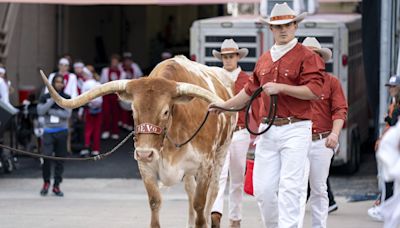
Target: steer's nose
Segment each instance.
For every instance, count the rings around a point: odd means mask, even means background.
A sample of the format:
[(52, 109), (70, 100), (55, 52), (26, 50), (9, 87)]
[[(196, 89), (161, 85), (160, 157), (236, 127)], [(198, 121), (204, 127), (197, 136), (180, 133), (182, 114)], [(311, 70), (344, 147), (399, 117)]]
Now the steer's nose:
[(155, 150), (153, 149), (136, 149), (135, 152), (135, 159), (139, 161), (146, 162), (151, 162), (153, 159), (155, 152)]

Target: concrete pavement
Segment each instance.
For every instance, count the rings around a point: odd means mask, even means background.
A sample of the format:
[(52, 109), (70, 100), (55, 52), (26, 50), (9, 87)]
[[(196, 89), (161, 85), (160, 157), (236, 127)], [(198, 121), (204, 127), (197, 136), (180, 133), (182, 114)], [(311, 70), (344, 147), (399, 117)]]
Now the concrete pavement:
[[(0, 227), (7, 228), (13, 228), (38, 227), (42, 228), (53, 227), (95, 228), (124, 227), (149, 227), (150, 211), (147, 201), (147, 196), (141, 180), (131, 179), (66, 179), (61, 185), (66, 197), (59, 198), (50, 194), (46, 197), (42, 197), (38, 194), (42, 184), (42, 180), (38, 178), (6, 178), (0, 180)], [(373, 228), (382, 227), (382, 223), (376, 222), (369, 218), (366, 211), (372, 205), (371, 201), (352, 203), (347, 203), (344, 197), (337, 197), (339, 210), (331, 214), (328, 219), (328, 227), (353, 228), (361, 227), (366, 228)], [(173, 187), (162, 189), (163, 203), (160, 215), (162, 227), (185, 227), (187, 216), (187, 203), (186, 196), (182, 184)], [(243, 206), (243, 218), (242, 227), (256, 228), (263, 227), (257, 206), (253, 197), (246, 196)], [(304, 228), (310, 227), (311, 220), (309, 211), (307, 210)], [(227, 227), (227, 217), (223, 215), (223, 227)]]

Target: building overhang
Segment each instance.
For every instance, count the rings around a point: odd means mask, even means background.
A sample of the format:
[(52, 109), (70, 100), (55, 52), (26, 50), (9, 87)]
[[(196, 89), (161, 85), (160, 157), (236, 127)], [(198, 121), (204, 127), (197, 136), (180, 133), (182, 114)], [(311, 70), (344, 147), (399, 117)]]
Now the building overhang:
[(9, 3), (20, 3), (43, 4), (53, 4), (76, 5), (187, 5), (222, 4), (230, 3), (234, 2), (239, 3), (259, 3), (259, 0), (0, 0), (0, 2)]

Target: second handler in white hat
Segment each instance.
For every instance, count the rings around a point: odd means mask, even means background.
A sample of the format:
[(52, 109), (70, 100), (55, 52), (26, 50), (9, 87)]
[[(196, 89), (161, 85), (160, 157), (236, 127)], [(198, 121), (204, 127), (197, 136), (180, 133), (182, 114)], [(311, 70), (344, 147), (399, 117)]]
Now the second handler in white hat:
[[(212, 224), (219, 224), (223, 212), (224, 194), (229, 172), (229, 216), (229, 228), (239, 228), (242, 217), (241, 207), (243, 196), (244, 178), (246, 161), (246, 157), (250, 142), (250, 135), (245, 126), (245, 111), (240, 111), (237, 125), (232, 137), (232, 141), (229, 147), (224, 164), (221, 171), (219, 183), (219, 189), (218, 194), (212, 209)], [(215, 57), (223, 62), (223, 68), (234, 82), (234, 93), (236, 94), (240, 92), (248, 81), (249, 77), (238, 65), (239, 60), (247, 56), (249, 50), (245, 48), (240, 49), (233, 39), (225, 39), (221, 46), (221, 51), (213, 50), (213, 55)]]

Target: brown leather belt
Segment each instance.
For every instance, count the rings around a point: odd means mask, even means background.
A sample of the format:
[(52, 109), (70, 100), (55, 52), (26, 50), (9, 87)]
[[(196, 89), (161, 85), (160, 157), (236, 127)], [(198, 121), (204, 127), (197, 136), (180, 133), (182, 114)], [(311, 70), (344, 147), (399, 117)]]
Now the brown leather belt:
[(324, 132), (322, 133), (316, 133), (312, 134), (312, 141), (315, 141), (323, 139), (327, 137), (328, 137), (331, 132)]
[(240, 126), (236, 126), (236, 128), (235, 128), (234, 132), (239, 131), (245, 129), (245, 127)]
[[(302, 121), (306, 121), (304, 119), (300, 119), (293, 117), (287, 117), (285, 118), (275, 118), (273, 125), (276, 126), (281, 126), (298, 122)], [(262, 123), (269, 123), (269, 119), (263, 116)]]

